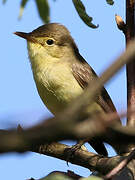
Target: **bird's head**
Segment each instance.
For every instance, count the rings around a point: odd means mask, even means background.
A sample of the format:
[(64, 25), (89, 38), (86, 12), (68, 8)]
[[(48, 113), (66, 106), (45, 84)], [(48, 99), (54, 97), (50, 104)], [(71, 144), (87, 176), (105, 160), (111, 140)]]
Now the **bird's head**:
[(29, 33), (21, 32), (15, 32), (15, 34), (27, 40), (28, 44), (28, 49), (30, 57), (31, 60), (34, 56), (35, 56), (39, 55), (45, 59), (51, 57), (55, 58), (68, 57), (68, 56), (70, 57), (76, 52), (78, 52), (78, 49), (74, 41), (66, 27), (60, 24), (56, 23), (51, 23), (49, 24), (43, 25)]

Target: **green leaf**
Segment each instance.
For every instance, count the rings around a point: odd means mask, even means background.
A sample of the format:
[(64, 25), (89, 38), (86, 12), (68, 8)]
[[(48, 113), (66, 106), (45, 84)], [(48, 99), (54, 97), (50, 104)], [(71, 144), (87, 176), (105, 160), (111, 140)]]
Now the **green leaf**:
[(95, 176), (90, 176), (86, 178), (81, 178), (78, 180), (104, 180), (102, 178)]
[(36, 3), (38, 11), (40, 17), (44, 23), (48, 23), (50, 20), (50, 8), (48, 2), (48, 0), (36, 0)]
[(109, 5), (113, 5), (114, 3), (114, 1), (112, 0), (106, 0), (106, 1)]
[(18, 19), (22, 19), (21, 18), (23, 14), (24, 9), (28, 1), (29, 0), (22, 0), (21, 3), (19, 13)]
[(51, 174), (50, 174), (47, 176), (39, 180), (74, 180), (72, 178), (66, 175), (58, 173), (53, 173)]
[(93, 18), (89, 16), (88, 15), (86, 12), (86, 11), (85, 7), (81, 1), (82, 0), (72, 0), (76, 10), (78, 13), (78, 14), (85, 24), (86, 24), (90, 27), (93, 28), (97, 28), (98, 26), (97, 24), (97, 26), (92, 23)]

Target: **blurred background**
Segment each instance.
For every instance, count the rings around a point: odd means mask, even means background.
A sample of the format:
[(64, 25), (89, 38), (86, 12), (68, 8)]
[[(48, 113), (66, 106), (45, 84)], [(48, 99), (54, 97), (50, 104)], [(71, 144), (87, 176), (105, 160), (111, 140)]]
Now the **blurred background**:
[[(52, 115), (43, 104), (37, 92), (33, 77), (28, 57), (26, 41), (14, 35), (13, 32), (20, 31), (29, 32), (43, 24), (38, 14), (37, 8), (34, 0), (29, 0), (24, 10), (24, 13), (21, 20), (18, 20), (20, 5), (21, 1), (16, 0), (12, 1), (9, 0), (3, 5), (1, 1), (0, 10), (0, 89), (0, 129), (7, 129), (13, 127), (17, 127), (18, 124), (25, 128), (29, 127), (41, 121), (45, 117), (50, 117)], [(71, 0), (66, 1), (60, 0), (52, 1), (54, 0), (49, 0), (50, 10), (50, 18), (51, 22), (58, 22), (64, 24), (69, 30), (79, 48), (81, 54), (94, 69), (98, 75), (104, 71), (123, 51), (125, 47), (125, 42), (124, 35), (117, 28), (115, 21), (115, 14), (120, 14), (124, 20), (125, 16), (125, 0), (117, 1), (116, 0), (114, 5), (110, 6), (104, 1), (95, 0), (91, 1), (83, 1), (88, 14), (93, 17), (93, 21), (95, 24), (99, 24), (99, 28), (93, 29), (85, 25), (79, 17), (75, 9)], [(59, 171), (64, 171), (71, 170), (80, 175), (87, 176), (91, 173), (87, 169), (76, 166), (69, 163), (69, 168), (65, 162), (51, 157), (29, 152), (24, 154), (10, 153), (0, 155), (0, 178), (4, 180), (12, 179), (15, 180), (24, 180), (32, 177), (36, 179), (43, 177), (54, 170)], [(126, 82), (125, 67), (119, 73), (108, 82), (105, 86), (111, 97), (118, 111), (120, 112), (126, 110)], [(107, 145), (110, 157), (115, 154), (115, 153), (109, 145)], [(65, 142), (63, 143), (72, 144), (76, 142)], [(88, 146), (87, 146), (90, 151), (95, 151)]]

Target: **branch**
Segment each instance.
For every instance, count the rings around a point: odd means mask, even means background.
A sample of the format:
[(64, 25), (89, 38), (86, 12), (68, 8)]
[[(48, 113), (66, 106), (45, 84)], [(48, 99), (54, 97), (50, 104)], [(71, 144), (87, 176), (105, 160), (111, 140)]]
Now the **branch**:
[[(115, 167), (120, 161), (124, 159), (124, 157), (117, 156), (115, 157), (109, 158), (105, 157), (80, 149), (76, 151), (72, 159), (69, 159), (69, 155), (70, 154), (66, 153), (67, 148), (71, 148), (70, 147), (59, 143), (55, 143), (43, 145), (38, 144), (45, 138), (39, 136), (42, 134), (39, 134), (41, 129), (38, 129), (38, 132), (36, 128), (32, 133), (30, 129), (26, 130), (21, 130), (23, 129), (19, 128), (19, 132), (17, 133), (11, 131), (7, 131), (1, 130), (0, 133), (0, 137), (1, 141), (0, 146), (0, 152), (17, 151), (22, 152), (27, 151), (31, 151), (40, 153), (54, 157), (67, 161), (68, 157), (68, 161), (74, 164), (82, 166), (91, 170), (92, 171), (98, 171), (104, 174), (108, 173), (111, 169)], [(123, 127), (119, 125), (111, 127), (113, 125), (111, 124), (110, 128), (114, 129), (115, 138), (111, 138), (107, 133), (106, 137), (112, 141), (115, 142), (117, 137), (119, 143), (127, 142), (128, 144), (132, 139), (135, 143), (135, 129), (130, 127)], [(124, 138), (125, 134), (128, 134), (133, 135), (133, 139), (128, 135), (128, 139)], [(94, 120), (93, 119), (93, 124), (94, 122), (98, 123), (100, 121)], [(106, 126), (107, 119), (105, 119), (105, 122), (103, 122)], [(96, 127), (95, 132), (98, 131), (97, 126), (94, 126)], [(62, 134), (59, 138), (63, 139), (63, 138)], [(81, 127), (85, 132), (85, 130), (82, 125)], [(100, 119), (101, 123), (102, 124), (102, 119)], [(44, 129), (45, 132), (48, 129)], [(34, 133), (34, 137), (32, 139), (32, 137)], [(85, 133), (82, 130), (83, 134)]]
[[(89, 119), (83, 122), (78, 123), (76, 126), (72, 127), (72, 123), (71, 125), (71, 129), (69, 131), (69, 127), (63, 126), (62, 131), (58, 131), (57, 123), (56, 125), (54, 119), (50, 119), (46, 121), (41, 124), (29, 129), (25, 130), (20, 130), (19, 128), (19, 132), (13, 131), (0, 130), (0, 153), (10, 152), (14, 151), (19, 152), (29, 151), (32, 147), (38, 146), (42, 144), (57, 141), (69, 139), (75, 140), (79, 139), (100, 138), (106, 142), (110, 144), (115, 144), (121, 146), (118, 144), (122, 144), (127, 146), (130, 143), (135, 143), (135, 128), (131, 127), (122, 127), (121, 125), (114, 123), (117, 119), (114, 118), (118, 118), (116, 114), (110, 115), (111, 114), (104, 116), (104, 119), (100, 117), (97, 119)], [(109, 117), (108, 119), (106, 118)]]
[(126, 167), (129, 162), (135, 158), (135, 149), (126, 157), (124, 158), (126, 159), (124, 159), (113, 169), (105, 176), (105, 179), (111, 179), (117, 174), (125, 167)]
[[(18, 152), (22, 152), (27, 151), (32, 147), (46, 143), (69, 139), (76, 140), (78, 140), (88, 138), (93, 139), (91, 138), (101, 137), (101, 135), (103, 135), (102, 139), (106, 140), (104, 141), (109, 141), (109, 140), (115, 130), (116, 135), (113, 139), (112, 137), (111, 143), (114, 142), (116, 143), (116, 137), (119, 132), (118, 145), (119, 144), (120, 144), (121, 139), (124, 139), (124, 143), (129, 143), (131, 141), (135, 141), (135, 137), (134, 134), (131, 134), (131, 127), (129, 130), (130, 135), (124, 134), (123, 126), (118, 128), (122, 128), (121, 132), (115, 128), (113, 130), (114, 122), (117, 120), (118, 116), (114, 113), (112, 113), (112, 115), (108, 114), (103, 118), (99, 117), (91, 119), (91, 118), (88, 119), (82, 122), (77, 122), (73, 127), (73, 123), (67, 125), (63, 125), (64, 121), (62, 121), (60, 125), (54, 120), (56, 119), (49, 119), (38, 125), (34, 127), (24, 130), (23, 131), (20, 127), (16, 130), (18, 131), (0, 130), (0, 153), (10, 152), (14, 151)], [(108, 131), (109, 126), (111, 129), (111, 131)], [(128, 138), (130, 138), (130, 141), (129, 140)], [(63, 127), (62, 129), (60, 128)]]
[[(91, 152), (85, 151), (81, 149), (77, 150), (76, 150), (73, 157), (70, 159), (68, 159), (69, 162), (73, 164), (74, 164), (87, 168), (92, 171), (97, 171), (103, 174), (105, 174), (107, 173), (113, 168), (122, 160), (125, 158), (120, 156), (110, 157), (112, 158), (104, 157), (102, 156)], [(36, 147), (31, 149), (31, 151), (43, 154), (49, 156), (57, 158), (63, 160), (67, 161), (68, 155), (65, 151), (71, 147), (63, 144), (57, 143), (53, 143), (51, 144), (44, 145), (38, 146)]]
[[(128, 64), (127, 64), (126, 68), (127, 76), (127, 95), (128, 109), (134, 109), (135, 107), (135, 75), (134, 77), (135, 69), (135, 59), (134, 57), (134, 61), (133, 61)], [(126, 0), (126, 28), (127, 26), (126, 31), (126, 45), (128, 45), (130, 40), (135, 36), (135, 24), (134, 20), (135, 21), (134, 17), (135, 15), (134, 8), (135, 4), (134, 0)], [(135, 126), (135, 115), (132, 115), (128, 114), (128, 118), (127, 125), (134, 126)]]

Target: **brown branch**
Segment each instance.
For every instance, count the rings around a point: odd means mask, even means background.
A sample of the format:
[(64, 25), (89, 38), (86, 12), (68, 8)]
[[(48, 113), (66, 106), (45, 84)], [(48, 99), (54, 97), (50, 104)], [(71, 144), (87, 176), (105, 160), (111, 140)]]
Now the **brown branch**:
[[(127, 95), (128, 109), (134, 109), (135, 107), (135, 75), (134, 77), (135, 71), (135, 58), (134, 61), (133, 61), (128, 64), (127, 64), (126, 68), (127, 76)], [(135, 17), (134, 11), (135, 1), (133, 0), (126, 0), (126, 45), (128, 45), (130, 40), (135, 36), (135, 24), (134, 20), (135, 22), (134, 15)], [(128, 118), (127, 125), (134, 126), (135, 126), (135, 115), (132, 115), (128, 114)]]
[(125, 167), (126, 167), (129, 162), (135, 158), (135, 149), (126, 157), (124, 158), (126, 159), (124, 159), (113, 169), (105, 176), (105, 179), (111, 179), (112, 178)]
[[(70, 139), (74, 140), (85, 139), (100, 138), (111, 145), (116, 144), (117, 147), (114, 149), (118, 150), (122, 143), (125, 147), (126, 146), (130, 143), (134, 143), (135, 141), (135, 129), (131, 127), (123, 127), (120, 125), (114, 123), (118, 121), (117, 120), (118, 116), (114, 113), (110, 114), (107, 114), (102, 117), (101, 116), (97, 117), (97, 116), (92, 118), (94, 119), (91, 119), (92, 117), (86, 120), (81, 122), (77, 122), (73, 125), (72, 122), (67, 129), (67, 125), (63, 126), (63, 122), (66, 123), (62, 121), (59, 129), (59, 124), (53, 119), (49, 119), (41, 124), (26, 130), (22, 130), (22, 128), (17, 129), (17, 133), (16, 131), (12, 131), (0, 130), (0, 153), (15, 151), (19, 152), (28, 151), (31, 147), (42, 144), (61, 140)], [(120, 117), (121, 117), (127, 114), (126, 113), (122, 113)], [(61, 126), (63, 127), (61, 131)]]
[[(65, 150), (70, 147), (68, 146), (57, 143), (48, 144), (39, 146), (39, 143), (44, 142), (44, 137), (40, 136), (40, 130), (45, 131), (47, 130), (45, 129), (38, 129), (38, 131), (37, 132), (35, 128), (33, 131), (31, 135), (31, 130), (23, 130), (19, 127), (19, 132), (17, 133), (11, 131), (7, 131), (1, 130), (0, 133), (0, 137), (1, 141), (0, 146), (0, 152), (17, 151), (22, 152), (27, 151), (31, 151), (40, 153), (54, 157), (67, 161), (68, 155)], [(82, 149), (76, 151), (72, 159), (68, 159), (69, 162), (85, 167), (91, 170), (95, 170), (101, 172), (105, 174), (111, 170), (120, 160), (124, 158), (119, 156), (115, 157), (109, 158), (98, 155), (95, 154), (87, 151), (83, 151)], [(116, 128), (114, 125), (114, 129), (118, 131), (118, 132), (113, 133), (115, 134), (115, 138), (111, 138), (110, 136), (106, 134), (106, 138), (107, 136), (111, 141), (115, 142), (117, 138), (118, 140), (119, 138), (119, 143), (131, 142), (129, 141), (131, 140), (135, 140), (135, 129), (129, 127), (125, 127), (119, 126), (119, 128), (117, 124)], [(116, 129), (122, 128), (119, 130), (124, 132), (123, 133), (133, 133), (133, 139), (132, 139), (129, 135), (127, 141), (126, 138)], [(94, 119), (92, 123), (100, 123), (99, 122), (96, 118), (96, 122)], [(106, 125), (107, 121), (110, 122), (106, 118), (104, 123)], [(95, 132), (98, 131), (97, 126), (95, 126)], [(59, 138), (63, 139), (62, 133)], [(85, 130), (82, 125), (81, 127), (85, 132)], [(102, 124), (102, 119), (100, 119), (101, 123)], [(109, 127), (112, 128), (113, 130), (113, 127)], [(72, 137), (72, 135), (69, 136)], [(133, 131), (130, 130), (132, 129)]]
[[(0, 132), (0, 153), (14, 151), (20, 152), (27, 151), (32, 147), (42, 144), (61, 140), (70, 139), (74, 140), (78, 139), (91, 138), (101, 138), (106, 142), (110, 144), (114, 143), (115, 144), (123, 144), (127, 146), (127, 144), (131, 143), (135, 143), (135, 128), (131, 127), (123, 127), (120, 125), (114, 123), (117, 118), (118, 118), (116, 114), (112, 114), (112, 118), (110, 114), (105, 116), (104, 117), (104, 118), (99, 117), (98, 119), (89, 119), (83, 122), (77, 123), (73, 128), (71, 123), (71, 129), (66, 129), (66, 125), (65, 127), (64, 125), (62, 131), (57, 131), (59, 130), (54, 120), (50, 119), (35, 127), (25, 130), (19, 130), (19, 132), (2, 130)], [(48, 125), (49, 122), (49, 127)], [(65, 133), (62, 132), (64, 131)]]
[[(63, 126), (63, 120), (60, 125), (53, 119), (50, 119), (36, 126), (26, 130), (22, 130), (22, 128), (18, 128), (17, 131), (12, 131), (0, 130), (0, 153), (11, 152), (11, 151), (22, 152), (27, 151), (32, 147), (42, 144), (57, 141), (68, 139), (76, 140), (85, 139), (100, 138), (111, 145), (115, 145), (114, 147), (118, 152), (120, 148), (122, 145), (122, 150), (126, 152), (126, 148), (123, 146), (127, 147), (127, 145), (131, 143), (135, 143), (135, 129), (132, 127), (123, 127), (119, 124), (115, 124), (117, 121), (118, 116), (114, 113), (110, 114), (107, 114), (102, 117), (101, 116), (97, 117), (98, 116), (92, 118), (91, 120), (92, 117), (86, 120), (81, 122), (77, 122), (73, 125), (72, 122), (67, 129), (67, 125)], [(126, 113), (122, 113), (120, 117), (121, 117), (127, 114)], [(63, 127), (61, 131), (61, 126)]]
[[(21, 139), (22, 137), (21, 132), (19, 132), (18, 137), (14, 136), (11, 133), (7, 135), (13, 138), (7, 141), (6, 140), (6, 139), (1, 136), (3, 132), (3, 130), (0, 134), (0, 139), (2, 140), (0, 145), (0, 152), (17, 151), (22, 152), (29, 151), (36, 152), (42, 154), (49, 155), (47, 156), (55, 157), (59, 159), (67, 161), (67, 157), (68, 159), (68, 161), (74, 164), (79, 165), (86, 168), (90, 169), (92, 171), (96, 170), (104, 174), (105, 174), (111, 170), (123, 158), (119, 156), (110, 158), (104, 157), (103, 156), (80, 149), (75, 152), (73, 158), (70, 158), (69, 160), (69, 155), (70, 154), (66, 153), (66, 150), (70, 148), (69, 146), (63, 144), (57, 143), (48, 144), (42, 145), (35, 145), (40, 143), (34, 143), (34, 139), (32, 142), (28, 142), (26, 138), (22, 140), (22, 139), (20, 141), (19, 137), (19, 135)], [(1, 146), (3, 144), (3, 140), (5, 142), (5, 146)], [(24, 129), (23, 134), (25, 131)], [(12, 139), (12, 141), (9, 141), (11, 140)]]
[(134, 29), (134, 24), (135, 26), (134, 19), (134, 4), (135, 4), (134, 0), (126, 0), (126, 28), (127, 26), (126, 35), (126, 43), (130, 43), (129, 42), (134, 36), (134, 32), (135, 34)]
[[(75, 152), (73, 158), (68, 160), (73, 164), (79, 165), (89, 169), (89, 170), (93, 171), (97, 171), (101, 174), (104, 175), (108, 173), (115, 167), (119, 165), (119, 163), (126, 159), (127, 157), (116, 156), (114, 157), (108, 158), (110, 157), (105, 157), (98, 155), (97, 154), (82, 150), (83, 149), (80, 149)], [(37, 147), (31, 150), (34, 152), (40, 153), (46, 155), (57, 158), (63, 160), (67, 161), (68, 154), (65, 153), (67, 148), (71, 148), (68, 146), (63, 144), (57, 143), (51, 143), (53, 144), (42, 145), (41, 147)], [(124, 179), (126, 179), (127, 176), (128, 180), (130, 176), (131, 179), (132, 174), (129, 169), (130, 168), (126, 168), (119, 176), (121, 179), (124, 175)], [(134, 156), (130, 154), (129, 156), (130, 156), (129, 160)], [(125, 175), (126, 173), (126, 176)]]
[[(111, 139), (110, 143), (116, 143), (116, 139), (118, 132), (119, 134), (118, 143), (119, 145), (122, 140), (120, 139), (123, 139), (126, 144), (130, 142), (135, 141), (135, 135), (131, 133), (131, 128), (129, 128), (129, 135), (125, 133), (125, 135), (123, 129), (121, 130), (120, 128), (125, 128), (120, 126), (119, 128), (120, 132), (115, 127), (113, 130), (114, 122), (117, 120), (118, 116), (114, 113), (115, 114), (112, 113), (101, 118), (100, 116), (92, 119), (91, 118), (86, 120), (82, 122), (78, 122), (73, 126), (72, 122), (67, 129), (67, 125), (63, 126), (63, 124), (60, 124), (60, 128), (59, 129), (59, 125), (54, 119), (50, 119), (42, 123), (41, 124), (26, 130), (23, 130), (19, 128), (19, 131), (12, 131), (0, 130), (0, 153), (15, 151), (19, 152), (28, 151), (31, 147), (42, 144), (57, 141), (68, 139), (77, 140), (88, 138), (90, 139), (94, 138), (99, 137), (103, 139), (107, 142)], [(109, 126), (111, 129), (111, 134), (108, 130)], [(115, 130), (116, 137), (115, 134), (112, 138), (112, 135)], [(61, 126), (63, 127), (61, 131)], [(130, 141), (127, 139), (130, 138)], [(63, 120), (62, 123), (64, 122), (65, 123)]]
[[(71, 158), (69, 160), (70, 163), (74, 164), (87, 168), (92, 171), (97, 171), (103, 174), (105, 174), (107, 173), (119, 163), (120, 161), (124, 159), (125, 158), (120, 156), (110, 157), (112, 158), (104, 157), (102, 156), (91, 152), (85, 151), (81, 149), (80, 149), (76, 151), (75, 150), (74, 156)], [(67, 161), (68, 155), (65, 151), (71, 147), (63, 144), (57, 143), (51, 143), (53, 144), (41, 145), (40, 147), (38, 146), (34, 148), (31, 149), (31, 151), (43, 154), (49, 156), (57, 158), (63, 160)]]

